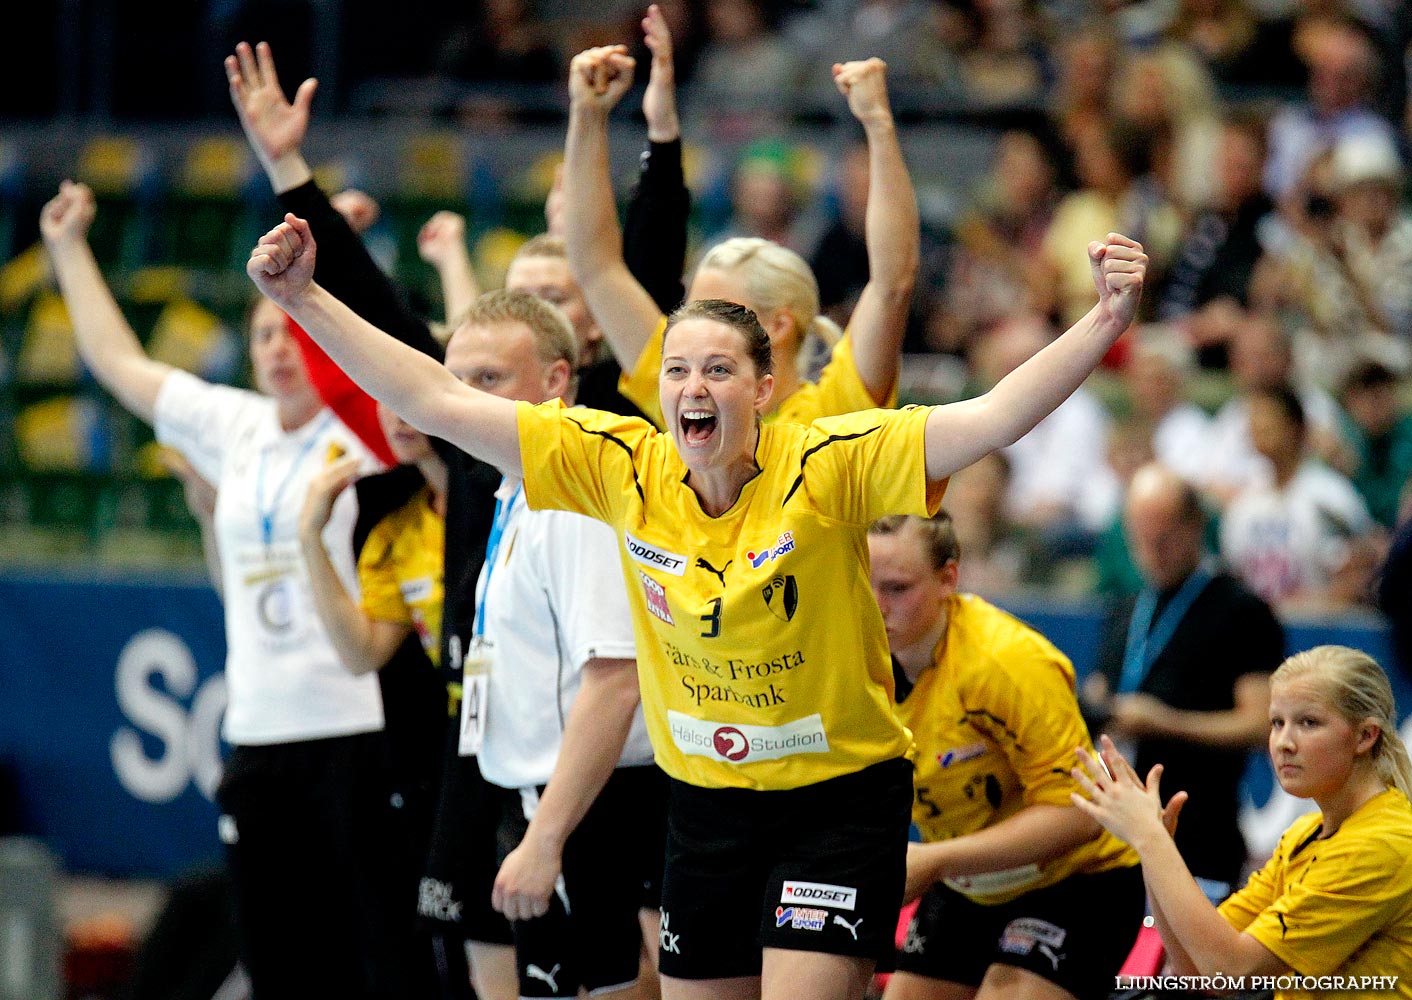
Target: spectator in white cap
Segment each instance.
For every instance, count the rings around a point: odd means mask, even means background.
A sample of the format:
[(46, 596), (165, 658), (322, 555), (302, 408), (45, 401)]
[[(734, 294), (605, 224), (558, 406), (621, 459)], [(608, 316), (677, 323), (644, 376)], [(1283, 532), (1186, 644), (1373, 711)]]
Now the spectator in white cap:
[(1271, 122), (1269, 132), (1269, 153), (1265, 169), (1265, 188), (1279, 203), (1299, 194), (1300, 182), (1319, 155), (1345, 139), (1396, 140), (1394, 127), (1372, 109), (1370, 99), (1383, 69), (1368, 33), (1355, 23), (1343, 19), (1314, 17), (1296, 35), (1296, 50), (1308, 69), (1309, 81), (1306, 101), (1281, 108)]
[(1372, 359), (1396, 372), (1406, 372), (1412, 355), (1412, 221), (1400, 208), (1405, 170), (1392, 139), (1362, 136), (1338, 141), (1329, 156), (1327, 173), (1332, 209), (1332, 218), (1306, 228), (1273, 265), (1278, 278), (1265, 285), (1278, 301), (1269, 303), (1294, 317), (1296, 352), (1306, 373), (1314, 376), (1327, 388), (1336, 388), (1359, 361)]

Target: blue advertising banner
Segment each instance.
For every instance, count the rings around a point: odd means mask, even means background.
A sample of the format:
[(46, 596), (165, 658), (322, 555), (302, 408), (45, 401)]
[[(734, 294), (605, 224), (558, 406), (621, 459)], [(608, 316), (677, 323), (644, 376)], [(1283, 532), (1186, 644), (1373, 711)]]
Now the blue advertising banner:
[(223, 672), (225, 653), (221, 608), (210, 585), (120, 579), (59, 579), (10, 573), (0, 576), (0, 758), (17, 777), (25, 830), (44, 838), (71, 870), (122, 876), (169, 876), (220, 857), (212, 795), (219, 777), (223, 748), (217, 735), (226, 700)]
[[(225, 749), (218, 735), (225, 704), (223, 623), (219, 602), (207, 583), (128, 578), (66, 578), (0, 572), (0, 759), (17, 777), (26, 831), (44, 838), (69, 870), (118, 876), (169, 877), (220, 858), (213, 796)], [(1003, 602), (1072, 657), (1081, 676), (1093, 667), (1101, 619), (1096, 603)], [(1288, 626), (1291, 651), (1330, 641), (1363, 648), (1384, 663), (1391, 663), (1386, 630), (1376, 619), (1366, 617)], [(1256, 810), (1265, 809), (1269, 792), (1268, 767), (1262, 779), (1257, 766), (1250, 782)], [(1412, 713), (1412, 686), (1395, 668), (1391, 672), (1404, 717)], [(1289, 818), (1271, 806), (1268, 825), (1281, 831)]]

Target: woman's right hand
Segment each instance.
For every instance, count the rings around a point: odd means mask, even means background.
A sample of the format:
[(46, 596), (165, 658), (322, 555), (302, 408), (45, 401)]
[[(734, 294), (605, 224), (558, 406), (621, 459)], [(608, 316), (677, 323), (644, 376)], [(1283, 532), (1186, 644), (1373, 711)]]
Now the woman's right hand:
[(647, 122), (649, 139), (654, 142), (669, 142), (680, 138), (680, 127), (676, 103), (675, 84), (675, 72), (672, 37), (666, 18), (657, 4), (652, 4), (641, 22), (646, 46), (652, 54), (649, 81), (643, 96), (643, 111)]
[(40, 218), (40, 231), (45, 244), (53, 249), (85, 240), (90, 226), (96, 214), (96, 203), (91, 189), (85, 184), (64, 180), (61, 184), (58, 194), (43, 207)]
[(418, 232), (417, 247), (419, 255), (424, 262), (439, 269), (467, 254), (466, 239), (466, 218), (455, 212), (444, 210), (436, 213), (427, 220)]
[(575, 56), (570, 65), (570, 95), (572, 105), (592, 107), (605, 115), (617, 104), (633, 83), (635, 61), (627, 52), (626, 46), (620, 44), (587, 49)]
[(292, 103), (286, 98), (278, 77), (271, 49), (267, 43), (261, 42), (253, 50), (248, 43), (239, 42), (234, 55), (227, 56), (224, 62), (231, 98), (243, 128), (255, 152), (267, 169), (286, 155), (299, 152), (307, 130), (312, 102), (317, 86), (315, 78), (305, 79), (298, 89)]
[(355, 458), (344, 458), (329, 465), (316, 474), (311, 481), (299, 518), (299, 532), (301, 539), (307, 542), (318, 539), (331, 518), (332, 510), (337, 497), (358, 477), (359, 460)]
[(315, 264), (316, 244), (307, 222), (288, 212), (284, 221), (264, 235), (252, 251), (246, 267), (247, 274), (264, 295), (286, 310), (306, 292), (312, 283)]

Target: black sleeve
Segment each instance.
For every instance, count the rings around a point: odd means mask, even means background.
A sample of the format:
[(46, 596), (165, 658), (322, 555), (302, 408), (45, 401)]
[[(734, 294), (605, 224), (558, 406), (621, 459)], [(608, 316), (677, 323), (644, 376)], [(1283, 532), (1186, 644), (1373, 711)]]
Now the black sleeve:
[(399, 291), (377, 265), (363, 244), (315, 181), (311, 180), (280, 195), (278, 200), (284, 209), (308, 221), (317, 245), (316, 280), (360, 316), (398, 340), (440, 360), (444, 353), (423, 319), (414, 314)]
[(1378, 604), (1389, 620), (1394, 651), (1405, 674), (1412, 679), (1412, 521), (1399, 528), (1392, 542), (1382, 572), (1378, 590)]
[(644, 287), (664, 313), (670, 313), (684, 300), (685, 291), (682, 279), (685, 265), (690, 196), (684, 180), (680, 139), (665, 143), (652, 142), (643, 154), (640, 176), (629, 197), (623, 233), (624, 259), (629, 270)]

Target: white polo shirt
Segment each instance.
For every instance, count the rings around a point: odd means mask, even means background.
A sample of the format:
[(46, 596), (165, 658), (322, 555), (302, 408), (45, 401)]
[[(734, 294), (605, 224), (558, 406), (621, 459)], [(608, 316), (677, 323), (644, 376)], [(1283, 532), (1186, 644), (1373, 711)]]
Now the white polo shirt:
[[(580, 685), (583, 665), (594, 658), (633, 659), (636, 655), (632, 621), (614, 531), (605, 524), (572, 512), (529, 510), (518, 481), (506, 479), (496, 494), (502, 505), (512, 505), (493, 559), (482, 568), (476, 591), (477, 608), (482, 608), (490, 662), (483, 740), (477, 760), (485, 779), (505, 788), (547, 785), (557, 760), (570, 707)], [(636, 711), (618, 767), (651, 764), (654, 759), (640, 705)]]
[[(377, 675), (353, 676), (341, 663), (316, 612), (297, 536), (297, 521), (312, 477), (328, 463), (343, 455), (359, 459), (365, 472), (376, 471), (381, 465), (355, 435), (327, 409), (293, 432), (281, 429), (274, 401), (256, 393), (207, 383), (185, 372), (174, 372), (164, 380), (156, 400), (154, 425), (158, 441), (179, 450), (199, 473), (218, 487), (214, 529), (220, 555), (227, 644), (226, 680), (229, 698), (222, 733), (234, 745), (253, 745), (316, 739), (380, 730), (384, 723)], [(351, 542), (358, 504), (351, 488), (337, 499), (323, 539), (336, 571), (351, 595), (359, 593)]]
[(1249, 487), (1231, 502), (1221, 520), (1221, 553), (1234, 572), (1255, 592), (1273, 604), (1306, 590), (1325, 588), (1348, 557), (1350, 541), (1367, 534), (1374, 526), (1363, 500), (1345, 477), (1313, 460), (1306, 460), (1283, 490), (1269, 484)]

